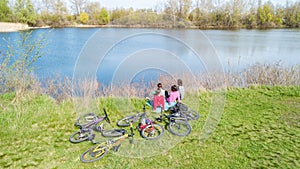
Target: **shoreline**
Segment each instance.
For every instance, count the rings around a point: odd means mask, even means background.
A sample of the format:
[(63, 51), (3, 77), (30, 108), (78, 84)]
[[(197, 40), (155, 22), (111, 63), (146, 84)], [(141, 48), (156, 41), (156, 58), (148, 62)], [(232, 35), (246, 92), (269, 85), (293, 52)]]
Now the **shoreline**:
[(17, 23), (16, 23), (0, 22), (0, 32), (15, 32), (17, 31), (30, 29), (30, 28), (27, 24)]
[(294, 28), (286, 27), (276, 27), (260, 28), (236, 27), (232, 28), (219, 26), (215, 27), (216, 26), (201, 26), (203, 27), (196, 26), (192, 26), (184, 28), (182, 27), (162, 26), (158, 26), (142, 25), (138, 24), (134, 25), (85, 25), (81, 24), (73, 25), (67, 25), (59, 27), (46, 26), (36, 27), (31, 27), (26, 24), (20, 23), (19, 23), (0, 22), (0, 32), (16, 32), (21, 31), (34, 29), (53, 28), (147, 28), (166, 29), (174, 29), (172, 28), (179, 29), (191, 29), (210, 30), (229, 30), (248, 29), (292, 29)]
[(0, 32), (4, 32), (2, 33), (9, 32), (15, 32), (34, 29), (51, 28), (50, 26), (36, 27), (30, 27), (26, 24), (20, 23), (14, 23), (4, 22), (0, 22)]

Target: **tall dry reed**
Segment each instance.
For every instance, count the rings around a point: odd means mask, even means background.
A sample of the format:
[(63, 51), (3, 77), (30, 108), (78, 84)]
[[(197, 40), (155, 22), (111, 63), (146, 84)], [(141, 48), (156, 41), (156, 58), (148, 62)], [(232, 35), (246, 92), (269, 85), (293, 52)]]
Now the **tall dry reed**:
[[(46, 80), (42, 86), (37, 80), (33, 81), (35, 85), (32, 85), (26, 89), (39, 93), (45, 93), (60, 102), (66, 99), (73, 99), (79, 97), (83, 100), (79, 101), (84, 105), (88, 105), (91, 100), (98, 97), (114, 97), (143, 98), (151, 96), (152, 91), (155, 90), (158, 82), (162, 82), (164, 89), (169, 91), (172, 85), (177, 84), (177, 79), (182, 79), (185, 90), (188, 93), (198, 92), (200, 90), (213, 90), (218, 88), (235, 87), (245, 87), (253, 85), (293, 85), (300, 86), (300, 66), (296, 65), (289, 67), (285, 67), (280, 64), (277, 63), (273, 64), (256, 64), (242, 71), (236, 72), (214, 73), (204, 73), (195, 75), (187, 74), (173, 75), (172, 77), (163, 75), (159, 76), (158, 81), (148, 81), (144, 80), (140, 82), (131, 83), (129, 82), (124, 82), (121, 84), (111, 84), (107, 85), (99, 83), (95, 80), (90, 80), (86, 79), (78, 82), (73, 82), (69, 77), (62, 78), (58, 76), (55, 78)], [(10, 87), (5, 85), (1, 81), (1, 92), (6, 92), (5, 87)], [(0, 77), (3, 72), (0, 71)]]

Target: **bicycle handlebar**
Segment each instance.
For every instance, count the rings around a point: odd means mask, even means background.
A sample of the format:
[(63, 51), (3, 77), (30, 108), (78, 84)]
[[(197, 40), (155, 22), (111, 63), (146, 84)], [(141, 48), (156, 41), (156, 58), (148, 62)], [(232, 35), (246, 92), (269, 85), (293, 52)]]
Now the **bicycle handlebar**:
[(129, 136), (132, 137), (133, 137), (134, 133), (133, 132), (133, 124), (132, 126), (133, 121), (131, 121), (130, 124), (130, 132)]
[(128, 134), (128, 136), (130, 144), (133, 144), (134, 143), (133, 136), (134, 136), (133, 129), (133, 124), (132, 126), (133, 121), (131, 121), (130, 124), (130, 134)]
[(76, 121), (74, 125), (75, 126), (79, 128), (80, 129), (82, 129), (83, 128), (81, 124), (80, 125), (78, 121)]

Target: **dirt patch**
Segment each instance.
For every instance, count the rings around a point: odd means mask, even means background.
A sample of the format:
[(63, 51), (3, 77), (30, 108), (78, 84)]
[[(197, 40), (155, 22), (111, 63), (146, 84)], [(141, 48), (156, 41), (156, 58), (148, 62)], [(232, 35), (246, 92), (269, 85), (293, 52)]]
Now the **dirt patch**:
[(0, 22), (0, 32), (15, 32), (17, 31), (30, 29), (32, 28), (30, 27), (26, 24), (18, 23), (14, 23)]

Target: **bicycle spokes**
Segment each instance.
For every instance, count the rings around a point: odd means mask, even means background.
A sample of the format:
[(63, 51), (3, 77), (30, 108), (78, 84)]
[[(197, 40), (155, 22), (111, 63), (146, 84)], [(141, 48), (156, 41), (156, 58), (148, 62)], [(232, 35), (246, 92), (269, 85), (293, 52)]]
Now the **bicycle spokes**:
[(185, 136), (189, 134), (191, 130), (191, 128), (189, 124), (190, 123), (188, 123), (184, 121), (176, 120), (175, 122), (171, 122), (169, 126), (170, 132), (178, 136)]

